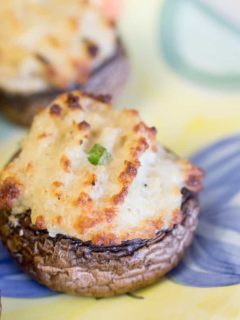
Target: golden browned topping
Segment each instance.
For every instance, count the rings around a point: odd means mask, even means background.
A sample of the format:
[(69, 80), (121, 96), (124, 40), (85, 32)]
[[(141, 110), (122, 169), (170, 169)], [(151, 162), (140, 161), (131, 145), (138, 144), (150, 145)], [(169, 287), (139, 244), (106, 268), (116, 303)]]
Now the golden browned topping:
[(178, 159), (156, 143), (156, 129), (145, 124), (135, 110), (126, 110), (114, 111), (109, 103), (102, 102), (105, 98), (94, 98), (90, 95), (76, 91), (61, 96), (50, 106), (37, 115), (29, 133), (23, 142), (21, 154), (3, 171), (0, 183), (0, 207), (11, 209), (13, 214), (17, 214), (30, 210), (32, 223), (39, 229), (46, 228), (52, 237), (58, 233), (65, 234), (99, 245), (119, 244), (123, 241), (138, 238), (151, 238), (161, 229), (170, 228), (181, 220), (182, 188), (186, 187), (195, 192), (201, 187), (201, 171), (186, 161)]
[(46, 229), (46, 227), (45, 220), (43, 215), (40, 215), (36, 217), (36, 221), (35, 223), (36, 227), (40, 230), (42, 230)]
[(57, 116), (61, 115), (61, 111), (62, 111), (60, 106), (56, 104), (53, 104), (50, 108), (50, 113), (51, 115), (55, 115)]
[(63, 155), (60, 160), (61, 166), (64, 171), (68, 173), (70, 172), (71, 168), (71, 161), (68, 159), (66, 155)]
[(3, 209), (11, 209), (15, 200), (19, 197), (21, 188), (21, 184), (15, 179), (10, 177), (3, 180), (1, 185), (0, 188), (0, 207)]
[(78, 125), (79, 130), (83, 130), (84, 132), (84, 130), (88, 131), (90, 128), (90, 124), (85, 121), (81, 121)]
[(67, 105), (68, 107), (72, 109), (81, 109), (81, 107), (79, 101), (79, 96), (77, 96), (73, 94), (72, 95), (71, 93), (67, 95), (67, 101), (66, 99)]

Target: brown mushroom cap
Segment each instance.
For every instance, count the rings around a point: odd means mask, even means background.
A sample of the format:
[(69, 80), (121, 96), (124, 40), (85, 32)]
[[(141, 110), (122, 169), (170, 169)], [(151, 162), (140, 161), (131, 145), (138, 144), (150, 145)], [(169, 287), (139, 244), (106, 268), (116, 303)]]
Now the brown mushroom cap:
[(30, 221), (30, 213), (21, 214), (18, 222), (15, 226), (11, 221), (9, 212), (0, 212), (0, 234), (3, 241), (14, 258), (25, 272), (41, 283), (54, 290), (62, 292), (78, 294), (86, 296), (105, 297), (126, 293), (154, 283), (178, 264), (185, 251), (190, 244), (196, 227), (199, 208), (197, 195), (185, 190), (181, 209), (184, 215), (183, 220), (170, 230), (160, 232), (155, 238), (149, 240), (139, 239), (124, 242), (120, 245), (107, 247), (94, 246), (89, 242), (83, 242), (77, 239), (59, 235), (54, 238), (49, 237), (48, 232), (35, 230)]
[[(89, 92), (93, 92), (97, 95), (102, 95), (109, 94), (114, 97), (121, 91), (128, 77), (129, 71), (129, 65), (125, 50), (121, 41), (120, 40), (115, 55), (110, 58), (101, 65), (101, 66), (94, 70), (85, 85), (72, 85), (70, 89), (78, 89)], [(47, 91), (36, 94), (25, 95), (17, 94), (9, 94), (0, 90), (0, 110), (7, 118), (16, 123), (25, 126), (30, 126), (31, 123), (35, 114), (45, 106), (46, 106), (56, 97), (64, 91), (56, 88), (53, 88)]]

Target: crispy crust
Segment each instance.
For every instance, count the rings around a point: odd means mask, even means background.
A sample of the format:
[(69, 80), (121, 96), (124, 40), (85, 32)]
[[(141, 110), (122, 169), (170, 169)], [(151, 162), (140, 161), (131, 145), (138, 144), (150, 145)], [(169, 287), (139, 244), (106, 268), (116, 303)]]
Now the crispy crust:
[(54, 238), (49, 237), (48, 232), (36, 230), (30, 223), (29, 214), (23, 214), (17, 225), (12, 222), (7, 211), (0, 213), (0, 234), (4, 243), (14, 258), (22, 268), (26, 272), (39, 282), (56, 291), (78, 294), (86, 296), (105, 297), (126, 293), (154, 283), (178, 264), (186, 249), (191, 243), (196, 226), (199, 207), (197, 195), (184, 189), (183, 194), (183, 202), (182, 206), (183, 220), (172, 229), (160, 233), (154, 238), (150, 240), (138, 239), (124, 242), (120, 245), (106, 247), (93, 245), (89, 242), (83, 242), (79, 240), (60, 235)]
[[(80, 85), (72, 86), (66, 91), (70, 91), (74, 89), (78, 89), (89, 92), (93, 92), (97, 95), (102, 95), (111, 94), (114, 98), (121, 90), (128, 77), (129, 71), (129, 65), (125, 50), (120, 40), (119, 39), (119, 44), (115, 55), (109, 59), (94, 71), (85, 85)], [(37, 94), (25, 95), (16, 94), (16, 95), (6, 93), (0, 90), (0, 110), (7, 118), (16, 123), (25, 126), (30, 126), (30, 125), (35, 114), (40, 110), (46, 106), (60, 94), (65, 91), (54, 88), (53, 88), (48, 91)]]
[[(132, 229), (130, 234), (127, 230), (123, 231), (123, 236), (117, 238), (112, 228), (102, 230), (102, 232), (97, 232), (86, 239), (83, 233), (93, 226), (97, 225), (103, 221), (111, 221), (114, 217), (116, 213), (117, 207), (113, 207), (121, 202), (124, 194), (120, 198), (118, 194), (110, 197), (110, 201), (114, 201), (112, 206), (107, 206), (100, 211), (99, 210), (97, 215), (92, 215), (94, 204), (90, 196), (85, 192), (81, 192), (77, 198), (73, 197), (72, 204), (78, 208), (78, 213), (81, 209), (81, 214), (75, 221), (77, 230), (79, 230), (81, 235), (75, 237), (84, 241), (90, 241), (96, 246), (115, 246), (127, 241), (135, 239), (152, 239), (160, 229), (163, 230), (163, 223), (161, 218), (145, 220), (140, 226)], [(186, 171), (190, 173), (191, 180), (187, 174), (186, 178), (186, 186), (181, 191), (177, 188), (176, 192), (182, 194), (181, 198), (183, 203), (190, 193), (197, 193), (202, 190), (203, 184), (204, 171), (200, 168), (193, 165), (184, 160), (183, 165)], [(22, 185), (16, 178), (8, 177), (4, 181), (0, 187), (0, 210), (4, 210), (11, 211), (14, 203), (21, 191)], [(43, 212), (41, 210), (40, 214), (36, 216), (35, 220), (32, 219), (32, 211), (30, 215), (32, 222), (38, 230), (47, 230), (48, 228)], [(177, 224), (181, 222), (183, 218), (183, 214), (181, 208), (176, 208), (173, 212), (171, 223), (167, 225), (170, 229)], [(61, 193), (58, 188), (62, 186), (62, 182), (57, 181), (53, 181), (54, 190), (52, 191), (55, 197), (61, 200)], [(136, 170), (134, 166), (130, 171), (130, 175), (126, 174), (126, 169), (118, 176), (125, 177), (123, 186), (128, 183), (132, 178), (132, 169)], [(68, 158), (62, 157), (61, 160), (62, 170), (68, 172), (70, 164)], [(83, 184), (94, 185), (97, 177), (93, 174), (89, 174)], [(64, 218), (60, 215), (56, 215), (53, 221), (58, 226), (63, 224)], [(6, 168), (11, 166), (14, 159), (22, 152), (18, 151), (9, 162)], [(165, 150), (177, 161), (179, 160), (178, 156), (168, 150)], [(32, 170), (31, 161), (26, 166), (28, 170)], [(128, 186), (126, 186), (122, 189), (127, 193)]]

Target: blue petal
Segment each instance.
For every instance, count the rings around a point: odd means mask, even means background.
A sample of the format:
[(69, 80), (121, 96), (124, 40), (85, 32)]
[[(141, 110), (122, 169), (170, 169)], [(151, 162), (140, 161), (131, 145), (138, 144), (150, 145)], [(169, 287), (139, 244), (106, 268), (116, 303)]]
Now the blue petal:
[(0, 289), (2, 297), (23, 298), (34, 298), (47, 297), (58, 294), (54, 292), (39, 284), (21, 271), (21, 269), (15, 264), (10, 256), (6, 250), (0, 242)]
[(199, 219), (199, 223), (193, 243), (186, 256), (180, 265), (168, 275), (170, 279), (185, 285), (201, 287), (214, 287), (231, 285), (240, 283), (240, 169), (240, 135), (236, 135), (220, 141), (206, 148), (192, 157), (193, 162), (205, 169), (206, 173), (206, 179), (205, 188), (200, 197), (201, 203), (201, 210)]

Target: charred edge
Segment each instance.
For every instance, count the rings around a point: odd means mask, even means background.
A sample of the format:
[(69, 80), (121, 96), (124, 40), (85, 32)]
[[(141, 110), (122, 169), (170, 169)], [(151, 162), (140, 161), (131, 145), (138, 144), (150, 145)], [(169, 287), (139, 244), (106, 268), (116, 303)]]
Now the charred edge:
[(68, 105), (69, 108), (72, 109), (81, 109), (80, 100), (79, 96), (75, 95), (71, 93), (70, 92), (67, 96), (67, 101), (66, 101)]
[(61, 107), (57, 104), (53, 104), (50, 108), (49, 113), (50, 111), (51, 116), (52, 115), (60, 116), (62, 111)]
[[(53, 238), (51, 238), (46, 230), (37, 230), (35, 226), (31, 224), (30, 215), (30, 210), (24, 214), (19, 215), (19, 223), (16, 227), (11, 225), (11, 229), (13, 233), (19, 232), (22, 230), (32, 234), (32, 237), (42, 238), (43, 242), (47, 239), (53, 242), (54, 245), (60, 241), (64, 241), (66, 240), (70, 242), (70, 246), (73, 250), (79, 246), (84, 246), (87, 253), (96, 252), (103, 252), (120, 253), (124, 255), (129, 255), (142, 248), (163, 240), (164, 238), (174, 230), (174, 228), (162, 231), (159, 231), (155, 237), (151, 239), (138, 239), (123, 241), (120, 245), (106, 246), (96, 246), (90, 241), (85, 242), (75, 238), (66, 236), (60, 234)], [(183, 199), (181, 209), (183, 213), (183, 219), (181, 223), (183, 223), (187, 216), (191, 215), (191, 212), (188, 207), (188, 203), (190, 199), (197, 200), (197, 195), (191, 192), (185, 188), (182, 189)], [(5, 221), (0, 223), (1, 224), (11, 224), (8, 219), (9, 213), (5, 213)]]

